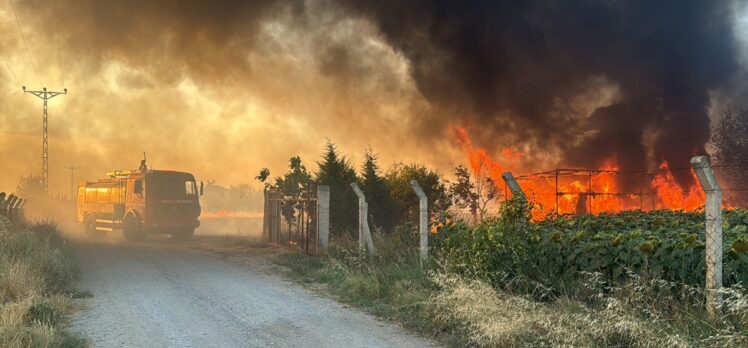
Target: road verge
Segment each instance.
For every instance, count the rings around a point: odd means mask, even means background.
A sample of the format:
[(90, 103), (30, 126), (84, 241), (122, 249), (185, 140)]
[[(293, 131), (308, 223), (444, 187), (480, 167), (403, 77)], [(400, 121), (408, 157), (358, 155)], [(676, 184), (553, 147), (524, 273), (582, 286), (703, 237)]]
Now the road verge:
[(66, 242), (60, 235), (59, 227), (53, 222), (47, 221), (24, 224), (13, 224), (6, 220), (0, 224), (0, 310), (0, 347), (85, 347), (85, 340), (71, 334), (65, 328), (74, 309), (73, 298), (85, 295), (75, 289), (77, 269)]

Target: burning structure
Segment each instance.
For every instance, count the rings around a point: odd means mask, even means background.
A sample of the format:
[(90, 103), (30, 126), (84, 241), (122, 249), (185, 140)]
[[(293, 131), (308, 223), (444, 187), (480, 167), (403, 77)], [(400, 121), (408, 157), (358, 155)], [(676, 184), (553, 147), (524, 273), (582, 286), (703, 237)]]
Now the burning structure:
[[(619, 171), (618, 160), (614, 157), (606, 160), (601, 169), (569, 169), (563, 168), (523, 175), (517, 178), (527, 195), (536, 205), (536, 209), (533, 213), (535, 218), (540, 218), (549, 214), (614, 212), (637, 209), (646, 210), (664, 209), (683, 210), (696, 210), (704, 206), (705, 194), (696, 183), (696, 175), (691, 167), (672, 169), (667, 161), (663, 161), (655, 171)], [(453, 134), (467, 157), (471, 171), (479, 178), (488, 178), (502, 187), (501, 172), (523, 170), (517, 164), (521, 154), (507, 148), (501, 151), (501, 158), (497, 159), (492, 158), (486, 149), (475, 146), (464, 128), (453, 127)], [(685, 188), (678, 184), (674, 173), (687, 173), (692, 176), (693, 183)], [(626, 185), (632, 188), (632, 183), (638, 184), (638, 190), (625, 190)], [(505, 197), (511, 196), (511, 192), (502, 186)]]

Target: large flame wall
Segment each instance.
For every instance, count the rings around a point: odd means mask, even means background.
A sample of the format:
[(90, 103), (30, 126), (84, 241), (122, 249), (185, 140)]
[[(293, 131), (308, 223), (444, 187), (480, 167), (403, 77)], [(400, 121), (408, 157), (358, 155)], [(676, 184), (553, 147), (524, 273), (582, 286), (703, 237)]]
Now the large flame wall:
[[(517, 165), (522, 154), (507, 148), (502, 149), (498, 157), (492, 157), (487, 149), (474, 145), (465, 128), (452, 126), (451, 131), (464, 152), (471, 171), (478, 178), (486, 177), (492, 179), (503, 193), (505, 198), (511, 195), (501, 178), (501, 172), (510, 171), (517, 177), (520, 185), (535, 207), (534, 218), (542, 218), (550, 214), (619, 212), (617, 211), (638, 209), (645, 210), (662, 209), (685, 210), (696, 210), (704, 205), (705, 197), (704, 193), (696, 183), (684, 189), (677, 183), (670, 166), (667, 161), (662, 161), (657, 171), (623, 173), (619, 171), (615, 155), (605, 162), (599, 169), (561, 169), (529, 175), (520, 175), (527, 169)], [(638, 182), (638, 190), (622, 191), (620, 182), (626, 175), (629, 182)], [(683, 168), (678, 170), (688, 170), (693, 177), (693, 183), (697, 182), (693, 169)]]

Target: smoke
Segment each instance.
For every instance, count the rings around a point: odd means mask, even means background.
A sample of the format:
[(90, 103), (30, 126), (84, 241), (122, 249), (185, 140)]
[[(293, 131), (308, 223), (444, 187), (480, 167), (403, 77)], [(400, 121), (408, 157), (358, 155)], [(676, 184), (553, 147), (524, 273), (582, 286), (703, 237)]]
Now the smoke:
[[(520, 2), (508, 1), (414, 1), (405, 5), (398, 1), (353, 1), (351, 7), (377, 23), (389, 42), (403, 52), (413, 64), (413, 75), (419, 89), (441, 112), (442, 119), (431, 122), (436, 133), (455, 115), (466, 115), (470, 123), (484, 129), (478, 134), (487, 145), (532, 144), (530, 159), (537, 160), (532, 154), (554, 149), (563, 155), (558, 162), (574, 166), (597, 167), (608, 157), (617, 156), (622, 170), (643, 170), (656, 164), (646, 162), (648, 152), (653, 151), (657, 161), (666, 160), (677, 166), (685, 166), (693, 153), (704, 153), (709, 136), (709, 92), (723, 85), (738, 69), (732, 23), (732, 3), (724, 1), (612, 1), (595, 0), (559, 2), (541, 0)], [(606, 86), (616, 88), (616, 97), (588, 111), (583, 105), (594, 101), (580, 101), (579, 97)], [(657, 134), (653, 142), (645, 144), (646, 132)]]
[[(469, 125), (478, 144), (495, 148), (511, 147), (523, 153), (527, 168), (542, 169), (555, 165), (595, 167), (615, 154), (622, 170), (648, 169), (663, 159), (681, 167), (693, 153), (702, 153), (708, 138), (710, 93), (717, 91), (739, 70), (730, 1), (500, 1), (365, 1), (347, 0), (269, 1), (128, 1), (58, 0), (54, 6), (42, 0), (15, 1), (15, 16), (9, 2), (0, 5), (0, 122), (0, 160), (14, 165), (0, 171), (0, 188), (9, 189), (18, 176), (38, 172), (40, 102), (20, 93), (20, 85), (68, 88), (71, 94), (50, 103), (52, 186), (65, 193), (69, 179), (64, 164), (81, 164), (80, 178), (94, 179), (110, 169), (134, 167), (145, 149), (156, 168), (182, 169), (229, 184), (251, 181), (261, 167), (269, 166), (275, 175), (285, 169), (285, 160), (299, 153), (310, 168), (319, 156), (327, 137), (355, 159), (370, 144), (386, 164), (399, 161), (421, 161), (445, 170), (462, 161), (459, 148), (446, 135), (450, 124)], [(15, 21), (19, 17), (29, 52)]]
[[(450, 161), (442, 159), (444, 152), (454, 151), (446, 141), (441, 147), (419, 147), (420, 138), (410, 136), (413, 115), (425, 114), (430, 107), (409, 76), (407, 59), (385, 42), (375, 26), (363, 19), (352, 18), (334, 3), (322, 1), (301, 2), (115, 1), (58, 1), (58, 8), (40, 0), (14, 1), (30, 51), (28, 55), (9, 2), (0, 4), (0, 65), (0, 160), (13, 165), (0, 167), (0, 188), (13, 191), (18, 176), (40, 173), (41, 101), (22, 93), (20, 87), (61, 89), (67, 87), (70, 95), (50, 100), (50, 173), (53, 192), (68, 193), (69, 175), (63, 166), (73, 164), (82, 166), (76, 177), (92, 180), (111, 170), (136, 167), (145, 150), (154, 168), (188, 170), (203, 180), (214, 179), (225, 185), (251, 182), (261, 167), (269, 167), (275, 176), (283, 172), (291, 156), (300, 155), (310, 169), (320, 157), (328, 137), (355, 162), (369, 145), (381, 154), (383, 166), (399, 161), (420, 161), (448, 168)], [(36, 77), (29, 55), (40, 77)], [(55, 29), (59, 17), (60, 30)]]

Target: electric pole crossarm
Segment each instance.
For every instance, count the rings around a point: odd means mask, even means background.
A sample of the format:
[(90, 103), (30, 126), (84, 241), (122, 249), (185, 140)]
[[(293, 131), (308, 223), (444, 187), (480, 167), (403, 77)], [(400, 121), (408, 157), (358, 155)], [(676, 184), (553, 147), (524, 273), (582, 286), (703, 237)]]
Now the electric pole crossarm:
[(67, 92), (61, 92), (33, 91), (24, 91), (24, 92), (33, 94), (34, 95), (42, 99), (50, 99), (56, 96), (61, 95), (67, 94)]

